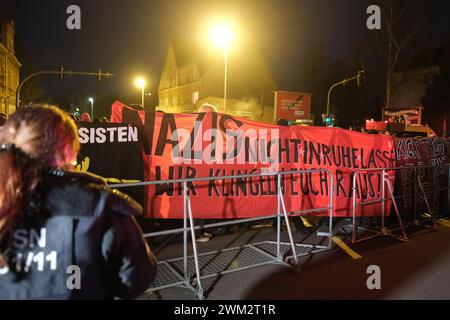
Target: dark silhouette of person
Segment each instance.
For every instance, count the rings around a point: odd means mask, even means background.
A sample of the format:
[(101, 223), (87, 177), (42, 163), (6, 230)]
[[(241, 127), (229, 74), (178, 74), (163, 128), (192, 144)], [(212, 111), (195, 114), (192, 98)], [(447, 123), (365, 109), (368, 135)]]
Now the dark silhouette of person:
[(3, 126), (7, 119), (7, 117), (4, 113), (0, 113), (0, 126)]
[(0, 222), (0, 299), (92, 299), (135, 298), (144, 292), (156, 276), (156, 260), (150, 250), (135, 219), (142, 213), (142, 207), (124, 193), (106, 188), (103, 178), (89, 174), (72, 172), (79, 148), (79, 143), (76, 125), (69, 115), (56, 107), (44, 105), (36, 105), (19, 109), (10, 116), (0, 131)]

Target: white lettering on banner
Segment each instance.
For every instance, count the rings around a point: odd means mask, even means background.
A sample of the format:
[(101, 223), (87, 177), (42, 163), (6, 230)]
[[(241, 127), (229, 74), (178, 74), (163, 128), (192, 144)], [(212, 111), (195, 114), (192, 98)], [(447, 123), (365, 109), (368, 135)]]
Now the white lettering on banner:
[(128, 141), (126, 139), (127, 135), (126, 128), (122, 127), (118, 128), (118, 141), (120, 142), (124, 142)]
[(92, 128), (82, 127), (78, 129), (79, 139), (80, 143), (83, 144), (91, 143), (92, 144), (97, 143), (102, 144), (107, 142), (111, 143), (118, 142), (138, 142), (138, 131), (137, 127), (127, 126), (122, 127), (106, 127)]

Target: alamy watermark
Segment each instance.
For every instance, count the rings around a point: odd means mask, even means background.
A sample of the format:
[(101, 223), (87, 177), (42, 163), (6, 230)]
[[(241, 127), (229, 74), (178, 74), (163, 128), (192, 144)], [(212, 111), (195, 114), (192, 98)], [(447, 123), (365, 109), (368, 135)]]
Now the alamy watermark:
[(79, 266), (75, 265), (71, 265), (67, 268), (66, 273), (70, 275), (69, 276), (66, 282), (66, 285), (69, 290), (81, 290), (81, 270)]
[(80, 30), (81, 28), (81, 10), (79, 6), (77, 5), (71, 5), (67, 7), (66, 12), (69, 15), (66, 20), (66, 27), (70, 30)]
[(170, 142), (173, 145), (171, 157), (174, 164), (205, 164), (209, 165), (214, 164), (260, 164), (267, 165), (266, 170), (273, 171), (277, 171), (280, 163), (280, 136), (279, 129), (259, 129), (251, 128), (243, 130), (242, 128), (221, 130), (217, 129), (210, 129), (202, 131), (202, 121), (196, 121), (192, 132), (183, 128), (178, 128), (172, 131)]
[(371, 265), (367, 268), (366, 273), (370, 275), (366, 281), (366, 285), (369, 290), (381, 290), (381, 270), (379, 266), (377, 265)]
[(369, 7), (368, 5), (366, 12), (369, 16), (366, 21), (366, 25), (369, 30), (381, 30), (381, 10), (379, 6), (377, 5), (370, 5)]

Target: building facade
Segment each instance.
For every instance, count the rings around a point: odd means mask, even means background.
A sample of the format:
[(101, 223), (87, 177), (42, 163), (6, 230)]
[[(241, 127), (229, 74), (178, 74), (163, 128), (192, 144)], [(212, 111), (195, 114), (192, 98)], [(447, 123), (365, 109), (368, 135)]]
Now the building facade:
[(15, 55), (14, 40), (14, 22), (11, 20), (0, 20), (1, 27), (0, 38), (0, 113), (9, 114), (15, 111), (16, 105), (16, 93), (19, 83), (19, 72), (21, 65)]
[(274, 93), (278, 88), (263, 58), (254, 47), (249, 46), (237, 52), (231, 50), (228, 55), (227, 76), (227, 91), (226, 110), (224, 106), (224, 56), (222, 51), (210, 48), (198, 43), (179, 40), (173, 40), (170, 44), (161, 76), (158, 91), (158, 109), (166, 112), (177, 113), (196, 112), (203, 103), (213, 104), (221, 112), (254, 120), (272, 122), (273, 118)]

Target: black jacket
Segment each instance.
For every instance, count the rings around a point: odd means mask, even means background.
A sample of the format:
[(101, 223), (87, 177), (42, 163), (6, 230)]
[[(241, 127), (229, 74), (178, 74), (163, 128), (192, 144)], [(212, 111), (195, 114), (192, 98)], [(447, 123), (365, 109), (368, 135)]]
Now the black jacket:
[(36, 215), (22, 219), (21, 225), (15, 229), (12, 239), (12, 250), (6, 254), (7, 260), (7, 267), (0, 268), (0, 299), (90, 299), (135, 298), (147, 289), (156, 275), (156, 260), (148, 247), (136, 222), (135, 217), (142, 213), (142, 207), (133, 200), (119, 191), (106, 189), (102, 179), (92, 175), (73, 173), (53, 169), (44, 175), (37, 191), (39, 201)]

